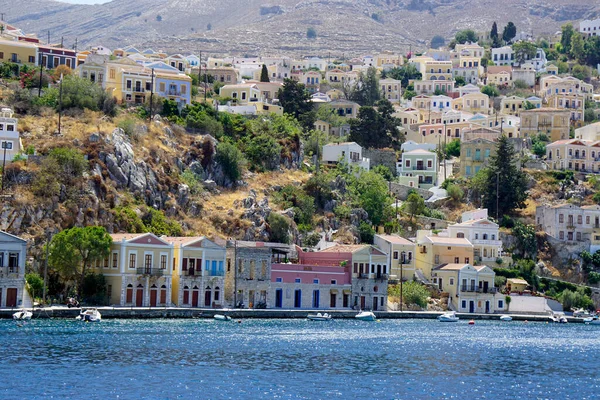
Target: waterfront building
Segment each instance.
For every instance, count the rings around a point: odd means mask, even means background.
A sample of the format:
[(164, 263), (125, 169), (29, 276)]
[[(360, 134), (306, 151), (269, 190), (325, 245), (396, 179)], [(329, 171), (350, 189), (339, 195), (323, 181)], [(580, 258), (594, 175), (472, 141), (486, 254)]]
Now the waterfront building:
[(476, 266), (466, 263), (451, 263), (439, 265), (432, 270), (432, 276), (433, 282), (441, 291), (449, 294), (448, 303), (448, 308), (459, 312), (478, 313), (491, 313), (504, 310), (504, 296), (498, 293), (497, 289), (494, 285), (495, 273), (492, 269), (484, 265)]
[(418, 230), (416, 240), (417, 248), (415, 256), (415, 266), (417, 275), (421, 275), (425, 280), (431, 280), (431, 270), (442, 264), (468, 264), (474, 261), (474, 246), (468, 239), (449, 237), (448, 231), (441, 231), (436, 234), (431, 230)]
[(374, 237), (374, 245), (380, 249), (384, 250), (387, 254), (388, 258), (387, 262), (390, 267), (390, 279), (407, 281), (413, 279), (415, 272), (415, 258), (416, 244), (412, 241), (397, 235), (376, 234)]
[[(0, 308), (27, 307), (31, 307), (31, 301), (25, 288), (25, 267), (26, 263), (27, 241), (6, 232), (0, 231)], [(42, 296), (42, 293), (36, 293), (35, 296)]]
[(448, 230), (450, 237), (467, 239), (474, 245), (474, 260), (477, 262), (495, 262), (497, 258), (502, 256), (502, 242), (499, 235), (499, 225), (488, 218), (488, 209), (479, 209), (472, 211), (466, 212), (462, 214), (461, 223), (449, 225)]
[(164, 237), (163, 239), (173, 245), (173, 262), (171, 302), (181, 307), (202, 307), (219, 308), (224, 305), (225, 277), (225, 248), (204, 237)]
[(146, 307), (167, 306), (171, 305), (172, 292), (171, 272), (172, 268), (170, 262), (173, 258), (173, 245), (162, 238), (158, 237), (151, 233), (120, 233), (111, 235), (113, 241), (109, 256), (90, 267), (92, 271), (103, 274), (106, 278), (108, 303), (112, 305)]

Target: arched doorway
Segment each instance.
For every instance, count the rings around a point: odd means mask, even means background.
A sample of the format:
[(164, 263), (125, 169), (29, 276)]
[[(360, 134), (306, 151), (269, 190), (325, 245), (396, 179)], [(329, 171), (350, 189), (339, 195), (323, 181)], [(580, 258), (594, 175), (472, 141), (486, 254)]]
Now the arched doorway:
[(139, 284), (136, 289), (136, 306), (138, 307), (142, 307), (143, 305), (144, 290), (143, 285)]
[(160, 295), (160, 304), (166, 305), (167, 301), (167, 289), (165, 285), (163, 285), (161, 286)]
[(196, 286), (195, 285), (192, 291), (192, 306), (194, 307), (198, 307), (199, 305), (199, 288)]
[(220, 288), (217, 286), (214, 291), (214, 300), (215, 302), (219, 302), (220, 300)]
[(190, 291), (188, 286), (184, 286), (183, 291), (183, 304), (185, 305), (189, 305), (190, 297)]
[(129, 283), (126, 289), (126, 304), (130, 304), (133, 303), (133, 285)]
[(150, 289), (150, 306), (152, 307), (156, 307), (157, 305), (157, 299), (158, 289), (156, 285), (154, 284), (153, 284)]
[(206, 307), (210, 307), (211, 303), (212, 294), (211, 289), (208, 285), (205, 290), (204, 306)]

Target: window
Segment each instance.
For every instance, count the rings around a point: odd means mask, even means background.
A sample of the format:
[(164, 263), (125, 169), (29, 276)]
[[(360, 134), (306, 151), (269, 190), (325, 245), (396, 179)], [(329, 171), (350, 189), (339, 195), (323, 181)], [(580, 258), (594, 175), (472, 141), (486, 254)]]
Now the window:
[(559, 238), (560, 240), (564, 240), (564, 231), (560, 231), (559, 234)]
[(126, 82), (126, 88), (129, 90), (131, 90), (132, 86), (132, 81), (128, 79)]
[(160, 267), (163, 271), (164, 270), (166, 269), (167, 261), (167, 256), (165, 255), (161, 255)]
[(502, 300), (498, 300), (498, 307), (499, 309), (503, 309), (504, 307), (504, 301)]
[(113, 253), (112, 258), (112, 267), (114, 268), (118, 268), (118, 253)]
[(132, 269), (136, 268), (136, 254), (134, 253), (130, 253), (129, 260), (129, 268), (133, 268)]
[(455, 257), (454, 259), (454, 263), (458, 264), (460, 261), (459, 262), (459, 257)]
[(28, 59), (29, 63), (35, 63), (35, 56), (29, 56)]
[(164, 82), (160, 82), (159, 85), (159, 91), (161, 92), (165, 92), (165, 89), (166, 87)]
[(246, 98), (246, 92), (242, 92), (242, 97), (241, 95), (242, 100), (245, 100)]
[(432, 160), (428, 160), (427, 163), (427, 168), (432, 168)]
[(576, 235), (576, 239), (577, 241), (581, 241), (582, 238), (581, 233), (582, 232), (577, 232)]
[(461, 303), (461, 307), (462, 309), (466, 309), (467, 304), (466, 301), (467, 300), (462, 300)]
[(182, 96), (183, 95), (187, 94), (187, 85), (182, 85), (180, 88)]
[(301, 278), (295, 278), (295, 283), (301, 283)]
[(399, 258), (399, 253), (398, 251), (394, 251), (393, 254), (393, 258), (394, 260), (398, 260)]
[(406, 168), (410, 168), (411, 164), (409, 159), (408, 159), (406, 160), (405, 161), (405, 166)]
[(486, 159), (490, 157), (490, 149), (485, 149), (485, 154), (484, 156)]
[(353, 271), (355, 274), (358, 273), (358, 263), (354, 263), (354, 269)]
[(148, 269), (152, 267), (152, 255), (150, 254), (146, 254), (145, 257), (144, 265), (146, 269)]
[(0, 52), (0, 59), (4, 59), (4, 53), (2, 52)]
[(313, 284), (319, 284), (319, 279), (313, 279)]
[(110, 79), (115, 79), (115, 69), (110, 69), (109, 73)]
[(469, 264), (470, 260), (469, 257), (465, 257), (465, 264)]
[(435, 255), (434, 259), (434, 263), (437, 264), (441, 263), (440, 262), (439, 255)]
[(590, 216), (586, 216), (586, 224), (589, 225), (590, 223)]
[(109, 257), (105, 257), (104, 262), (104, 268), (109, 268)]
[(151, 86), (151, 82), (145, 82), (145, 89), (146, 91), (150, 91), (152, 90)]
[(471, 157), (471, 150), (472, 149), (468, 148), (466, 150), (466, 157)]
[(276, 280), (277, 283), (279, 283), (283, 282), (283, 279), (281, 277), (277, 277)]
[(564, 223), (564, 216), (563, 214), (559, 214), (559, 223)]
[(580, 215), (578, 215), (577, 219), (577, 223), (580, 224), (582, 224), (582, 216)]
[(409, 262), (412, 261), (412, 256), (413, 256), (412, 252), (408, 252), (408, 260)]
[(449, 285), (454, 285), (454, 278), (449, 278)]
[(337, 280), (331, 280), (331, 284), (333, 285), (337, 285)]

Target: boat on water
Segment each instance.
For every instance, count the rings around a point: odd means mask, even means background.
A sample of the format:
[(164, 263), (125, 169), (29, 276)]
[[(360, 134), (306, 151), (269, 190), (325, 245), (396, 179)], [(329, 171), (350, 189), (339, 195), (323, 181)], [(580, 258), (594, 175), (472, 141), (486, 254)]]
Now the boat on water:
[(101, 320), (101, 316), (100, 312), (96, 309), (93, 308), (82, 311), (76, 319), (85, 322), (100, 322)]
[(231, 321), (232, 319), (230, 316), (222, 314), (215, 314), (213, 318), (217, 321)]
[(583, 320), (585, 324), (594, 325), (600, 325), (600, 318), (598, 315), (594, 315), (583, 319)]
[(374, 313), (370, 311), (361, 311), (354, 317), (357, 319), (363, 321), (375, 321), (376, 319), (376, 317)]
[(30, 320), (32, 317), (32, 312), (23, 309), (13, 314), (13, 319), (16, 320)]
[(553, 313), (548, 317), (550, 321), (550, 322), (557, 323), (568, 323), (568, 321), (565, 315), (561, 313)]
[(438, 321), (443, 322), (455, 322), (459, 321), (459, 318), (454, 311), (450, 311), (452, 312), (447, 312), (437, 317)]
[(576, 318), (584, 318), (592, 317), (592, 315), (589, 311), (582, 309), (576, 309), (578, 310), (574, 310), (573, 315)]
[(512, 317), (508, 315), (503, 315), (499, 317), (500, 321), (506, 321), (504, 322), (512, 321)]
[(331, 315), (327, 314), (329, 313), (320, 314), (322, 313), (319, 313), (315, 314), (309, 314), (307, 315), (307, 319), (313, 321), (328, 321), (332, 319)]

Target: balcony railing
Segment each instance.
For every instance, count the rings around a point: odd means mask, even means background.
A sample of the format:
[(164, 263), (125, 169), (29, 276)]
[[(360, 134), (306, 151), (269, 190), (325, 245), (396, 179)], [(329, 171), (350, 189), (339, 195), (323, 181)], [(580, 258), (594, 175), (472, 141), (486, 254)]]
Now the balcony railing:
[(163, 276), (165, 270), (159, 268), (155, 268), (144, 267), (140, 268), (136, 268), (136, 273), (139, 275), (160, 276)]
[(1, 267), (0, 268), (0, 273), (2, 276), (13, 275), (18, 275), (19, 273), (19, 267), (17, 266), (12, 267), (10, 266), (3, 266)]
[(468, 286), (461, 285), (460, 290), (461, 292), (478, 293), (484, 293), (493, 294), (497, 293), (497, 288), (494, 287), (485, 289), (477, 286), (467, 285)]
[(376, 274), (375, 277), (376, 280), (387, 280), (389, 279), (389, 275), (387, 274)]
[(360, 273), (358, 276), (359, 279), (369, 279), (369, 274), (367, 273)]
[(167, 95), (174, 96), (180, 96), (181, 94), (181, 92), (177, 90), (168, 90), (167, 93)]
[(202, 272), (201, 270), (195, 270), (194, 268), (190, 268), (185, 271), (184, 270), (184, 275), (187, 276), (201, 276)]
[(476, 244), (494, 246), (498, 246), (498, 247), (502, 246), (502, 242), (501, 240), (481, 239), (474, 239), (473, 241), (472, 239), (472, 244)]

